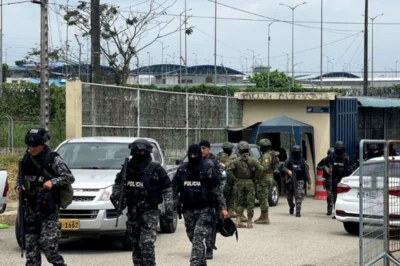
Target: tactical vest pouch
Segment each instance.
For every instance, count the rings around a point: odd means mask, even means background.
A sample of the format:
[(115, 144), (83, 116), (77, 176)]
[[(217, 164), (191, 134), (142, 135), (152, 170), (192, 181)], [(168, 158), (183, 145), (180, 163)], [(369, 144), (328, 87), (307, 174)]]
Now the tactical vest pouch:
[(243, 161), (242, 159), (238, 159), (236, 162), (236, 178), (239, 179), (250, 179), (254, 180), (255, 178), (255, 171), (254, 167), (250, 165), (247, 161)]
[(56, 204), (55, 202), (51, 191), (45, 191), (47, 192), (39, 193), (36, 200), (36, 204), (35, 208), (39, 209), (40, 213), (44, 214), (45, 215), (49, 215), (53, 214), (56, 210)]
[[(69, 185), (65, 185), (59, 188), (58, 189), (60, 197), (60, 207), (64, 209), (72, 203), (73, 197), (73, 189), (71, 184), (67, 184)], [(31, 155), (31, 159), (33, 163), (37, 168), (41, 169), (43, 168), (43, 173), (48, 176), (51, 177), (51, 175), (47, 170), (47, 169), (42, 167)], [(45, 160), (46, 162), (46, 157)]]

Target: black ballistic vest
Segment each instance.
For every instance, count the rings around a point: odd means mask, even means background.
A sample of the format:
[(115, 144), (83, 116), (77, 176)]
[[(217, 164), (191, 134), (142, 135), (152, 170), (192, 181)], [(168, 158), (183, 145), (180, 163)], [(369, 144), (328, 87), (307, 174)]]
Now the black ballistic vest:
[(204, 166), (200, 171), (199, 174), (193, 174), (189, 169), (187, 163), (178, 169), (178, 173), (180, 177), (180, 183), (179, 185), (181, 189), (180, 199), (182, 203), (186, 208), (191, 209), (204, 208), (212, 205), (215, 200), (215, 196), (213, 191), (212, 168), (210, 165), (206, 164)]
[(149, 162), (149, 163), (142, 172), (136, 172), (129, 168), (127, 170), (127, 179), (125, 184), (125, 188), (127, 192), (127, 205), (136, 205), (139, 203), (146, 203), (150, 205), (157, 205), (163, 202), (163, 199), (161, 191), (161, 182), (158, 170), (161, 166), (158, 162)]
[(297, 181), (306, 180), (306, 170), (305, 161), (302, 157), (301, 159), (297, 161), (292, 159), (291, 163), (293, 175), (294, 174), (296, 175), (296, 179)]

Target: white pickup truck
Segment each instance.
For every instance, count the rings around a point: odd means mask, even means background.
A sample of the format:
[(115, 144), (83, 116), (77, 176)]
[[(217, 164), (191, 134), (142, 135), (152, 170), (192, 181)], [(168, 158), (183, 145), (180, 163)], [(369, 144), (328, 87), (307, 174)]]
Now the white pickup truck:
[[(73, 202), (65, 209), (60, 209), (60, 220), (63, 238), (85, 236), (90, 237), (111, 236), (119, 238), (124, 249), (129, 250), (132, 248), (126, 228), (126, 209), (119, 218), (118, 226), (116, 227), (117, 212), (109, 199), (112, 192), (112, 186), (118, 172), (120, 172), (125, 158), (130, 156), (130, 149), (127, 147), (137, 138), (129, 137), (85, 137), (69, 139), (59, 145), (56, 150), (64, 160), (71, 170), (75, 178), (74, 184), (72, 184), (74, 191)], [(159, 162), (166, 170), (171, 180), (175, 174), (177, 168), (167, 169), (160, 146), (154, 139), (144, 138), (152, 144), (153, 148), (151, 155), (153, 160)], [(176, 212), (174, 216), (173, 222), (166, 222), (164, 216), (165, 208), (163, 203), (159, 205), (160, 216), (159, 221), (159, 231), (166, 233), (174, 233), (176, 229), (178, 219)]]
[(4, 169), (0, 169), (0, 214), (4, 212), (5, 212), (7, 204), (7, 195), (9, 188), (9, 186), (7, 178), (7, 171)]

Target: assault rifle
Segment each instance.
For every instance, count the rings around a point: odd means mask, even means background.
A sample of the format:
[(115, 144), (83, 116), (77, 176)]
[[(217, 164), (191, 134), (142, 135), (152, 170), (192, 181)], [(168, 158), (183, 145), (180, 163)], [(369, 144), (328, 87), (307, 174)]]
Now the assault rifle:
[(129, 159), (127, 158), (125, 158), (123, 169), (122, 179), (120, 183), (120, 190), (117, 212), (117, 216), (116, 223), (115, 227), (117, 228), (118, 226), (119, 218), (122, 214), (124, 208), (123, 203), (124, 198), (125, 186), (126, 180), (127, 170)]
[(25, 212), (25, 201), (24, 197), (23, 188), (25, 181), (25, 177), (23, 173), (22, 172), (22, 160), (19, 161), (18, 172), (19, 181), (18, 184), (19, 194), (18, 215), (17, 217), (19, 234), (19, 240), (21, 251), (21, 257), (22, 259), (24, 255), (25, 243), (25, 224), (24, 220)]

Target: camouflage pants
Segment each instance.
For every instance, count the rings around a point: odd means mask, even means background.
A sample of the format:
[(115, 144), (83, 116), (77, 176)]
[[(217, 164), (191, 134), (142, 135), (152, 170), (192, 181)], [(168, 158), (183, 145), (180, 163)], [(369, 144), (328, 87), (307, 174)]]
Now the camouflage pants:
[[(303, 199), (304, 199), (304, 180), (300, 180), (296, 182), (294, 189), (294, 191), (292, 190), (286, 190), (286, 194), (288, 203), (291, 208), (296, 207), (296, 213), (300, 213)], [(295, 204), (293, 203), (293, 199), (295, 199)]]
[(192, 248), (190, 260), (190, 266), (207, 266), (206, 255), (206, 239), (212, 227), (214, 221), (215, 211), (213, 208), (202, 208), (204, 209), (192, 210), (187, 210), (183, 213), (186, 230), (187, 235), (192, 244)]
[(144, 211), (138, 211), (137, 208), (128, 208), (127, 217), (128, 217), (127, 226), (127, 230), (130, 236), (132, 242), (133, 250), (132, 254), (133, 262), (134, 266), (156, 266), (155, 255), (155, 245), (157, 234), (157, 227), (159, 216), (159, 212), (157, 208), (151, 209)]
[(259, 195), (260, 207), (261, 211), (268, 214), (269, 212), (269, 201), (268, 203), (269, 194), (273, 181), (273, 176), (272, 174), (268, 174), (261, 182), (259, 182), (260, 189), (259, 190)]
[(228, 182), (224, 189), (224, 196), (226, 200), (227, 208), (227, 209), (230, 214), (234, 211), (235, 211), (236, 206), (237, 192), (236, 184), (228, 184)]
[(26, 204), (25, 220), (26, 244), (26, 266), (39, 266), (42, 264), (41, 257), (41, 251), (43, 251), (48, 262), (54, 265), (59, 266), (65, 265), (63, 257), (59, 254), (59, 246), (58, 244), (61, 237), (61, 228), (58, 219), (59, 214), (57, 209), (55, 213), (49, 216), (40, 215), (40, 212), (35, 212), (29, 204)]
[(242, 214), (245, 208), (247, 208), (247, 214), (250, 218), (254, 216), (254, 208), (255, 196), (254, 183), (252, 180), (248, 179), (238, 179), (237, 182), (237, 204), (236, 211), (237, 215)]
[(206, 240), (206, 244), (207, 250), (211, 250), (215, 247), (213, 246), (217, 243), (212, 243), (214, 238), (216, 241), (216, 236), (217, 230), (213, 230), (215, 226), (215, 228), (216, 228), (218, 221), (219, 216), (219, 212), (220, 212), (218, 207), (216, 207), (214, 211), (213, 220), (212, 226), (208, 233)]
[(334, 189), (331, 185), (329, 181), (326, 181), (326, 188), (325, 188), (327, 192), (327, 212), (332, 212), (336, 198), (337, 194), (335, 193), (336, 191), (336, 186)]

